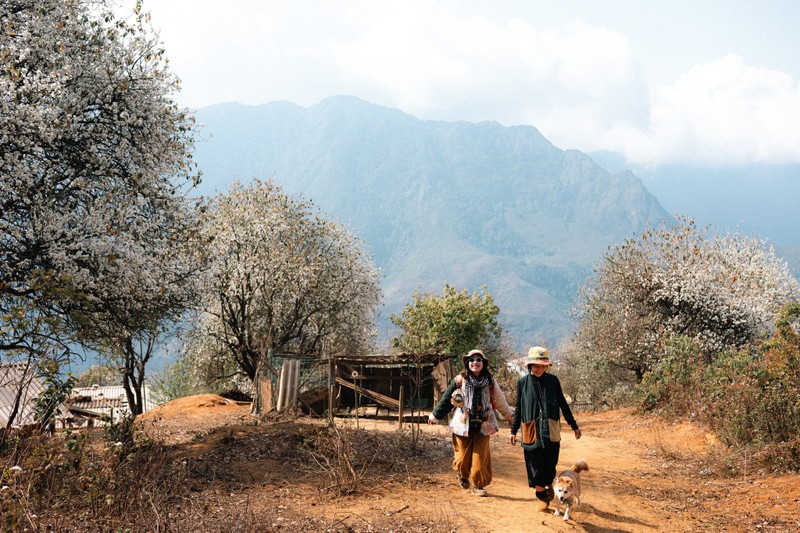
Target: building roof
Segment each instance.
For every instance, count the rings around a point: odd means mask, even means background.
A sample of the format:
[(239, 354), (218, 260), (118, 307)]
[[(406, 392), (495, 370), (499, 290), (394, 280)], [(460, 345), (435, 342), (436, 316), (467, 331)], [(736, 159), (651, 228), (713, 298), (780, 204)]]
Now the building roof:
[(426, 365), (434, 365), (446, 359), (446, 355), (438, 353), (424, 353), (420, 354), (404, 353), (396, 354), (353, 355), (344, 355), (330, 356), (324, 360), (339, 364), (351, 364), (374, 365), (387, 366), (391, 365), (404, 366), (417, 364)]
[(39, 378), (35, 376), (33, 367), (24, 363), (1, 363), (0, 368), (0, 427), (6, 427), (10, 416), (12, 412), (21, 387), (22, 387), (18, 410), (11, 427), (19, 427), (35, 424), (35, 398), (45, 389)]
[[(129, 408), (124, 388), (121, 386), (100, 386), (94, 385), (90, 387), (76, 387), (67, 401), (70, 407), (94, 412), (100, 414), (111, 414), (111, 410), (129, 412)], [(153, 408), (155, 404), (152, 400), (149, 388), (146, 384), (143, 388), (144, 402), (143, 410), (146, 412)]]

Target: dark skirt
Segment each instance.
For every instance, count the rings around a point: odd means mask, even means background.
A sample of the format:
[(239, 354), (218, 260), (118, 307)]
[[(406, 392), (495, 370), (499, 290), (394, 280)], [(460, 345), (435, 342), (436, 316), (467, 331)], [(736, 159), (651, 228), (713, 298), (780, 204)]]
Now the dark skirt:
[(533, 450), (523, 449), (529, 488), (533, 488), (537, 486), (545, 487), (551, 485), (556, 475), (556, 468), (559, 460), (560, 446), (559, 442), (551, 443), (548, 439), (544, 439), (544, 446)]

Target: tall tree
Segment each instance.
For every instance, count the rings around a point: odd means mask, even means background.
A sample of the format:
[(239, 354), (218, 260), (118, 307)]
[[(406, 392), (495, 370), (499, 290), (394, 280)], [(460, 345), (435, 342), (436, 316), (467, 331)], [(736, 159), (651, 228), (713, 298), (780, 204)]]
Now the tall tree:
[(390, 320), (401, 332), (391, 340), (393, 346), (407, 352), (417, 353), (434, 352), (441, 352), (453, 357), (458, 357), (477, 347), (496, 346), (500, 341), (503, 330), (498, 320), (499, 308), (495, 305), (492, 297), (485, 287), (471, 294), (465, 289), (459, 290), (446, 283), (440, 296), (424, 292), (418, 292), (413, 295), (413, 301), (405, 305), (401, 315), (390, 315)]
[(0, 0), (0, 271), (0, 352), (15, 353), (38, 344), (33, 338), (59, 342), (90, 338), (95, 326), (123, 309), (137, 308), (138, 317), (161, 314), (161, 290), (173, 273), (165, 274), (163, 261), (153, 261), (171, 243), (178, 243), (191, 223), (183, 195), (197, 180), (191, 158), (193, 117), (175, 104), (171, 95), (178, 87), (178, 79), (168, 71), (162, 46), (139, 9), (127, 21), (117, 18), (106, 0)]
[(764, 241), (740, 235), (712, 235), (708, 229), (700, 229), (689, 219), (679, 218), (676, 225), (647, 229), (639, 239), (631, 239), (611, 250), (603, 259), (580, 298), (576, 343), (578, 351), (588, 356), (628, 370), (639, 381), (660, 357), (668, 339), (680, 336), (693, 339), (709, 360), (722, 351), (740, 349), (773, 329), (774, 320), (782, 306), (800, 298), (800, 286), (785, 264)]
[(158, 343), (180, 322), (185, 312), (198, 302), (199, 275), (204, 265), (201, 254), (197, 253), (199, 233), (194, 212), (187, 203), (175, 202), (167, 211), (155, 212), (139, 222), (144, 246), (120, 259), (125, 262), (125, 276), (117, 276), (113, 290), (97, 297), (98, 305), (91, 313), (75, 312), (79, 340), (93, 348), (120, 371), (123, 386), (132, 414), (143, 413), (145, 400), (143, 392), (147, 365), (156, 352)]
[(317, 355), (368, 351), (374, 337), (374, 316), (381, 297), (377, 271), (363, 249), (363, 245), (342, 226), (324, 218), (308, 202), (288, 196), (272, 181), (254, 180), (248, 187), (236, 182), (227, 195), (219, 195), (211, 203), (203, 219), (204, 238), (211, 244), (204, 317), (201, 322), (204, 341), (198, 349), (214, 358), (233, 358), (241, 372), (252, 380), (259, 365), (264, 363), (267, 352)]

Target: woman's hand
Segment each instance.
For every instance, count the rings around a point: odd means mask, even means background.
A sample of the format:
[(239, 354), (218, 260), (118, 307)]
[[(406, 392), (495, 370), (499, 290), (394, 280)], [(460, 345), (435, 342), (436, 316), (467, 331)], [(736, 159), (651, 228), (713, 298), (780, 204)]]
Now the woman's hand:
[(434, 425), (438, 424), (438, 420), (435, 418), (431, 416), (429, 416), (427, 420), (427, 423), (430, 425)]
[(577, 430), (574, 430), (575, 437), (576, 439), (580, 439), (582, 434), (580, 429), (575, 429)]
[(516, 444), (516, 435), (514, 434), (510, 434), (509, 437), (509, 444), (513, 446)]

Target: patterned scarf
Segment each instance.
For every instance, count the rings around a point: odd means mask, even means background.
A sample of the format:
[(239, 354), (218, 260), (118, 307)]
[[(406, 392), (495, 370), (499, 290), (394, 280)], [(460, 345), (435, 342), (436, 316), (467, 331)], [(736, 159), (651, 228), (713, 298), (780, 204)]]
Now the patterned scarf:
[(491, 399), (491, 378), (487, 373), (476, 377), (473, 373), (468, 372), (463, 386), (465, 398), (464, 403), (464, 408), (469, 414), (470, 423), (476, 423), (479, 425), (484, 419), (484, 415), (492, 408)]

